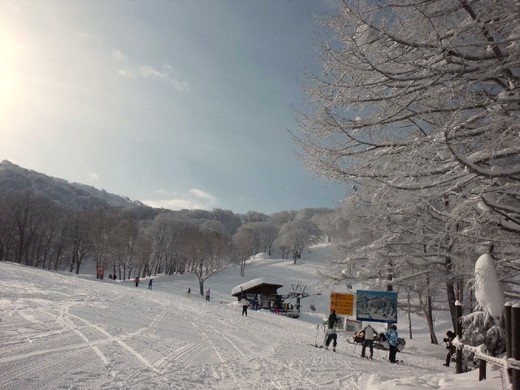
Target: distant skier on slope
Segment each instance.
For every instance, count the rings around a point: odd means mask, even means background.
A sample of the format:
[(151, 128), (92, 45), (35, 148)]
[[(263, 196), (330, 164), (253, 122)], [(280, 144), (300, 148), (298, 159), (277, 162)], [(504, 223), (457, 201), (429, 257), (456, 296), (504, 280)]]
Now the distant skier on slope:
[(242, 307), (242, 316), (247, 316), (247, 311), (249, 304), (248, 300), (246, 298), (242, 297), (239, 303)]

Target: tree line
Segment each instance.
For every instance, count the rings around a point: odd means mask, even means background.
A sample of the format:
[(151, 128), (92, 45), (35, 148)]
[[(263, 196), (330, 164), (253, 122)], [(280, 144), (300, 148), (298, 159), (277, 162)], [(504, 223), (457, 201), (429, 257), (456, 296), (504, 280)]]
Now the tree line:
[(274, 250), (284, 258), (292, 258), (295, 264), (305, 247), (323, 239), (323, 220), (334, 211), (327, 209), (307, 209), (299, 211), (284, 211), (270, 215), (254, 212), (236, 214), (231, 211), (218, 209), (208, 210), (183, 210), (175, 211), (151, 208), (143, 205), (128, 207), (111, 207), (105, 201), (92, 207), (80, 208), (65, 206), (40, 193), (25, 191), (5, 191), (0, 194), (0, 260), (11, 261), (48, 270), (65, 270), (76, 273), (96, 271), (81, 269), (87, 259), (89, 265), (101, 266), (115, 278), (123, 280), (137, 276), (142, 277), (161, 274), (168, 275), (187, 272), (196, 275), (202, 295), (204, 290), (204, 281), (213, 274), (231, 265), (240, 265), (240, 274), (244, 277), (247, 261), (254, 255), (263, 251), (269, 254)]

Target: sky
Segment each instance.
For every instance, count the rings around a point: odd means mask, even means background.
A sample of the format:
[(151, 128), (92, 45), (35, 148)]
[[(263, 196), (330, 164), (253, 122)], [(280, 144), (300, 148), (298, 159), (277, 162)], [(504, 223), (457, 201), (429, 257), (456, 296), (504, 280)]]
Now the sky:
[(295, 109), (305, 110), (305, 74), (319, 71), (318, 46), (320, 28), (314, 17), (332, 12), (333, 0), (145, 0), (0, 0), (0, 159), (52, 176), (90, 185), (157, 207), (210, 209), (219, 208), (241, 213), (251, 211), (267, 213), (311, 207), (337, 207), (345, 194), (345, 186), (317, 178), (297, 157), (297, 148), (289, 133), (298, 131)]
[[(322, 344), (324, 333), (321, 323), (327, 318), (330, 288), (319, 289), (318, 267), (323, 269), (330, 254), (326, 244), (305, 252), (297, 265), (290, 260), (274, 259), (258, 256), (245, 269), (246, 279), (240, 276), (240, 267), (230, 267), (208, 279), (204, 287), (212, 289), (210, 302), (196, 293), (196, 277), (189, 274), (155, 277), (150, 291), (147, 277), (136, 288), (131, 280), (95, 280), (94, 267), (83, 266), (81, 275), (50, 272), (9, 262), (0, 262), (0, 379), (3, 390), (26, 389), (184, 389), (188, 390), (228, 389), (269, 390), (274, 389), (411, 390), (430, 389), (443, 390), (494, 390), (502, 388), (499, 371), (488, 365), (487, 380), (478, 382), (478, 370), (456, 375), (452, 364), (449, 368), (442, 366), (447, 352), (444, 345), (431, 345), (424, 318), (412, 315), (413, 340), (408, 337), (407, 313), (399, 313), (398, 332), (406, 341), (405, 349), (396, 355), (404, 364), (391, 365), (386, 359), (389, 352), (375, 349), (373, 360), (361, 359), (361, 345), (347, 343), (349, 333), (338, 330), (337, 352), (314, 347)], [(278, 293), (287, 294), (293, 284), (305, 285), (310, 296), (302, 300), (303, 313), (297, 320), (265, 311), (249, 311), (246, 318), (231, 293), (232, 288), (258, 276), (267, 282), (283, 284)], [(450, 323), (447, 313), (437, 312), (435, 326), (438, 337), (442, 337)], [(378, 332), (384, 329), (381, 323), (371, 323)], [(346, 287), (337, 285), (334, 292), (347, 292)], [(316, 314), (309, 311), (310, 303), (316, 305)], [(189, 286), (193, 294), (185, 294)]]

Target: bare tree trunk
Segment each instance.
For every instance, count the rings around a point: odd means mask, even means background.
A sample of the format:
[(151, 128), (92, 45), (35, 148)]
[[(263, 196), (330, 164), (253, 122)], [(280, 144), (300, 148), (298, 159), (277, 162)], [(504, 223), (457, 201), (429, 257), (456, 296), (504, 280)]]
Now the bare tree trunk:
[(454, 285), (451, 272), (452, 266), (451, 256), (446, 256), (445, 261), (445, 267), (447, 272), (446, 275), (446, 286), (447, 298), (450, 311), (453, 329), (456, 329), (457, 321), (456, 306), (455, 308), (456, 297)]
[[(430, 335), (430, 340), (432, 344), (439, 344), (435, 333), (433, 319), (433, 310), (432, 297), (430, 293), (430, 279), (427, 275), (426, 282), (427, 287), (423, 290), (418, 292), (418, 296), (420, 304), (421, 309), (427, 321), (428, 326)], [(423, 297), (422, 292), (426, 292), (426, 302), (423, 301)]]
[(408, 317), (409, 334), (409, 338), (412, 339), (413, 339), (412, 325), (411, 314), (411, 304), (410, 291), (408, 288), (407, 293), (407, 295)]

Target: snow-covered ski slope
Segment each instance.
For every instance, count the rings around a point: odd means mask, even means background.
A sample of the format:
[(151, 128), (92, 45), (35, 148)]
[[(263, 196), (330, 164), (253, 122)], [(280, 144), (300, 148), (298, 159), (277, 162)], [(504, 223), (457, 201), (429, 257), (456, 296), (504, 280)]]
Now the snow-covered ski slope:
[[(398, 355), (406, 364), (394, 365), (385, 360), (386, 352), (377, 350), (373, 361), (360, 358), (360, 347), (347, 344), (346, 335), (339, 333), (337, 353), (313, 347), (314, 343), (323, 341), (323, 334), (314, 323), (322, 321), (328, 302), (328, 290), (303, 300), (304, 308), (314, 301), (320, 315), (306, 314), (297, 320), (264, 312), (249, 311), (249, 317), (244, 317), (230, 295), (231, 288), (247, 280), (262, 277), (285, 285), (291, 290), (290, 284), (302, 283), (310, 285), (319, 279), (314, 270), (323, 260), (311, 259), (314, 250), (295, 265), (289, 260), (258, 259), (246, 269), (246, 278), (240, 277), (238, 270), (231, 268), (209, 279), (206, 286), (212, 290), (212, 300), (208, 302), (198, 294), (195, 278), (191, 275), (154, 278), (153, 290), (148, 290), (145, 278), (137, 289), (132, 282), (98, 281), (87, 275), (77, 276), (54, 273), (0, 261), (0, 388), (4, 390), (25, 389), (336, 389), (500, 389), (498, 371), (488, 371), (489, 381), (479, 383), (475, 372), (457, 376), (442, 365), (446, 350), (441, 346), (430, 346), (421, 330), (424, 326), (417, 318), (418, 337), (408, 341), (407, 330), (400, 325), (401, 335), (407, 338), (407, 352)], [(186, 291), (189, 286), (193, 293), (188, 298)]]

